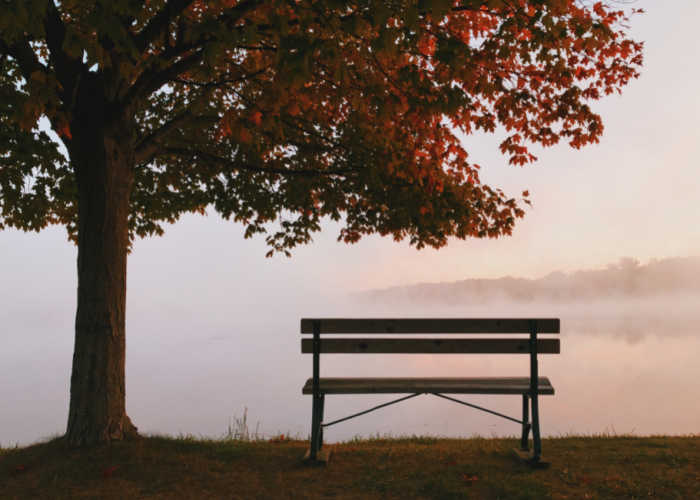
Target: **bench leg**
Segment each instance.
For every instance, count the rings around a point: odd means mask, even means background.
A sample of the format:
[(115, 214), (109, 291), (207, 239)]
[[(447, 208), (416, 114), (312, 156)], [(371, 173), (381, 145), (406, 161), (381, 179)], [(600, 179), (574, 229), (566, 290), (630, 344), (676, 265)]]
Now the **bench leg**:
[(529, 449), (528, 439), (531, 426), (529, 419), (529, 401), (528, 394), (523, 394), (522, 399), (522, 424), (521, 445), (520, 449), (523, 451), (528, 451)]
[(311, 438), (309, 459), (313, 460), (317, 460), (317, 453), (320, 448), (320, 442), (322, 438), (322, 431), (321, 426), (323, 407), (323, 402), (324, 396), (319, 394), (319, 397), (312, 397), (312, 419)]
[(325, 394), (321, 394), (319, 404), (319, 437), (318, 446), (320, 450), (323, 446), (323, 433), (324, 429), (321, 425), (323, 421), (324, 414)]
[(541, 455), (541, 445), (540, 434), (539, 419), (538, 398), (538, 394), (531, 395), (532, 415), (532, 421), (533, 443), (533, 460), (538, 461)]

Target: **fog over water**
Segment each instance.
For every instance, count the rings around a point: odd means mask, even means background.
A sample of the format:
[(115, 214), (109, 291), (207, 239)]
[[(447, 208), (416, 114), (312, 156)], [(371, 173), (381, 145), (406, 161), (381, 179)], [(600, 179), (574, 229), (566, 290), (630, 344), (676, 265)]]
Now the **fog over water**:
[[(127, 410), (142, 432), (222, 437), (232, 417), (240, 417), (247, 407), (249, 427), (266, 436), (282, 433), (305, 438), (309, 433), (310, 398), (301, 394), (301, 385), (311, 373), (311, 356), (300, 354), (299, 318), (304, 317), (538, 317), (561, 317), (562, 355), (540, 355), (540, 373), (550, 377), (557, 395), (541, 399), (543, 436), (577, 433), (687, 434), (700, 432), (700, 363), (700, 312), (699, 258), (671, 259), (643, 264), (627, 259), (601, 270), (549, 275), (537, 280), (500, 279), (472, 280), (356, 292), (315, 290), (313, 284), (289, 276), (275, 287), (262, 277), (258, 287), (253, 279), (244, 288), (226, 276), (207, 282), (180, 275), (171, 261), (146, 269), (137, 261), (131, 269), (127, 329)], [(0, 354), (0, 399), (0, 445), (23, 444), (63, 432), (67, 413), (75, 297), (53, 290), (49, 280), (40, 294), (12, 297), (5, 286), (3, 300), (13, 304), (0, 320), (23, 333), (15, 336), (4, 329)], [(456, 436), (517, 434), (517, 425), (428, 395), (329, 428), (326, 439), (333, 441), (384, 433)], [(342, 375), (487, 376), (528, 375), (528, 358), (516, 355), (366, 355), (322, 355), (322, 376)], [(327, 419), (341, 417), (391, 399), (393, 395), (327, 397)], [(518, 417), (521, 399), (510, 396), (466, 396), (463, 399)], [(69, 270), (54, 279), (71, 281)], [(48, 272), (38, 260), (36, 273)], [(187, 283), (187, 290), (172, 285), (178, 282)], [(213, 270), (202, 263), (204, 273)]]

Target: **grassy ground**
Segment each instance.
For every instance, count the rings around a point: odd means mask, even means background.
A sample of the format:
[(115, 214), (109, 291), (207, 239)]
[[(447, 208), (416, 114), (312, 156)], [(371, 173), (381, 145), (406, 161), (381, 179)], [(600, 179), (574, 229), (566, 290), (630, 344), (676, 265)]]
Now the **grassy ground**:
[(543, 499), (700, 498), (700, 436), (690, 437), (569, 437), (543, 440), (544, 457), (552, 463), (549, 469), (534, 470), (516, 460), (511, 450), (517, 444), (515, 439), (451, 439), (417, 438), (374, 439), (336, 444), (330, 464), (311, 466), (300, 460), (308, 444), (304, 441), (279, 439), (264, 441), (227, 440), (211, 441), (184, 438), (150, 437), (103, 447), (80, 450), (68, 449), (60, 439), (23, 448), (0, 449), (0, 498), (347, 498), (410, 498)]

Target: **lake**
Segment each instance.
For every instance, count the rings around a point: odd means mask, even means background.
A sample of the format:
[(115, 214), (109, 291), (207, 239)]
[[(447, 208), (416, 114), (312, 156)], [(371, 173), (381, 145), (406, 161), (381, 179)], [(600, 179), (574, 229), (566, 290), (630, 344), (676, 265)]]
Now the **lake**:
[[(127, 411), (142, 432), (222, 437), (231, 423), (247, 411), (249, 430), (266, 437), (278, 434), (307, 438), (310, 425), (311, 397), (300, 394), (303, 383), (311, 374), (311, 356), (300, 354), (299, 317), (455, 317), (520, 316), (561, 317), (561, 355), (540, 355), (540, 373), (550, 377), (557, 395), (541, 397), (541, 419), (543, 436), (575, 434), (696, 434), (700, 432), (700, 338), (696, 296), (663, 296), (621, 300), (603, 299), (578, 303), (508, 302), (469, 305), (397, 300), (378, 301), (363, 295), (336, 294), (316, 297), (308, 291), (294, 295), (287, 290), (271, 291), (262, 305), (259, 293), (246, 296), (245, 289), (234, 299), (219, 298), (207, 308), (200, 303), (192, 308), (207, 313), (194, 316), (178, 301), (146, 300), (137, 293), (130, 301), (127, 325)], [(21, 322), (21, 334), (4, 330), (0, 337), (0, 401), (0, 446), (23, 445), (63, 432), (67, 416), (74, 311), (66, 303), (31, 311), (29, 303), (26, 310), (5, 310), (4, 324)], [(519, 425), (431, 396), (422, 396), (328, 428), (326, 438), (329, 442), (376, 435), (503, 436), (519, 434)], [(529, 367), (526, 355), (365, 355), (322, 355), (322, 376), (343, 375), (488, 376), (527, 375)], [(326, 419), (335, 419), (392, 399), (393, 395), (328, 396), (326, 404)], [(518, 418), (522, 401), (514, 396), (460, 396), (465, 400)]]

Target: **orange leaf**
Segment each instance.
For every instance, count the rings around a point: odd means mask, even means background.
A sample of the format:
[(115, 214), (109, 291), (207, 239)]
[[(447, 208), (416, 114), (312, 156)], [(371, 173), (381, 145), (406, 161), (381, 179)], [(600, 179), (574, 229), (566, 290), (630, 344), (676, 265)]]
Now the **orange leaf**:
[(62, 137), (64, 137), (68, 139), (72, 139), (72, 135), (70, 130), (70, 126), (66, 123), (58, 130), (58, 135)]
[(262, 122), (262, 114), (260, 111), (256, 111), (251, 114), (250, 118), (253, 123), (255, 123), (255, 125), (260, 126)]

